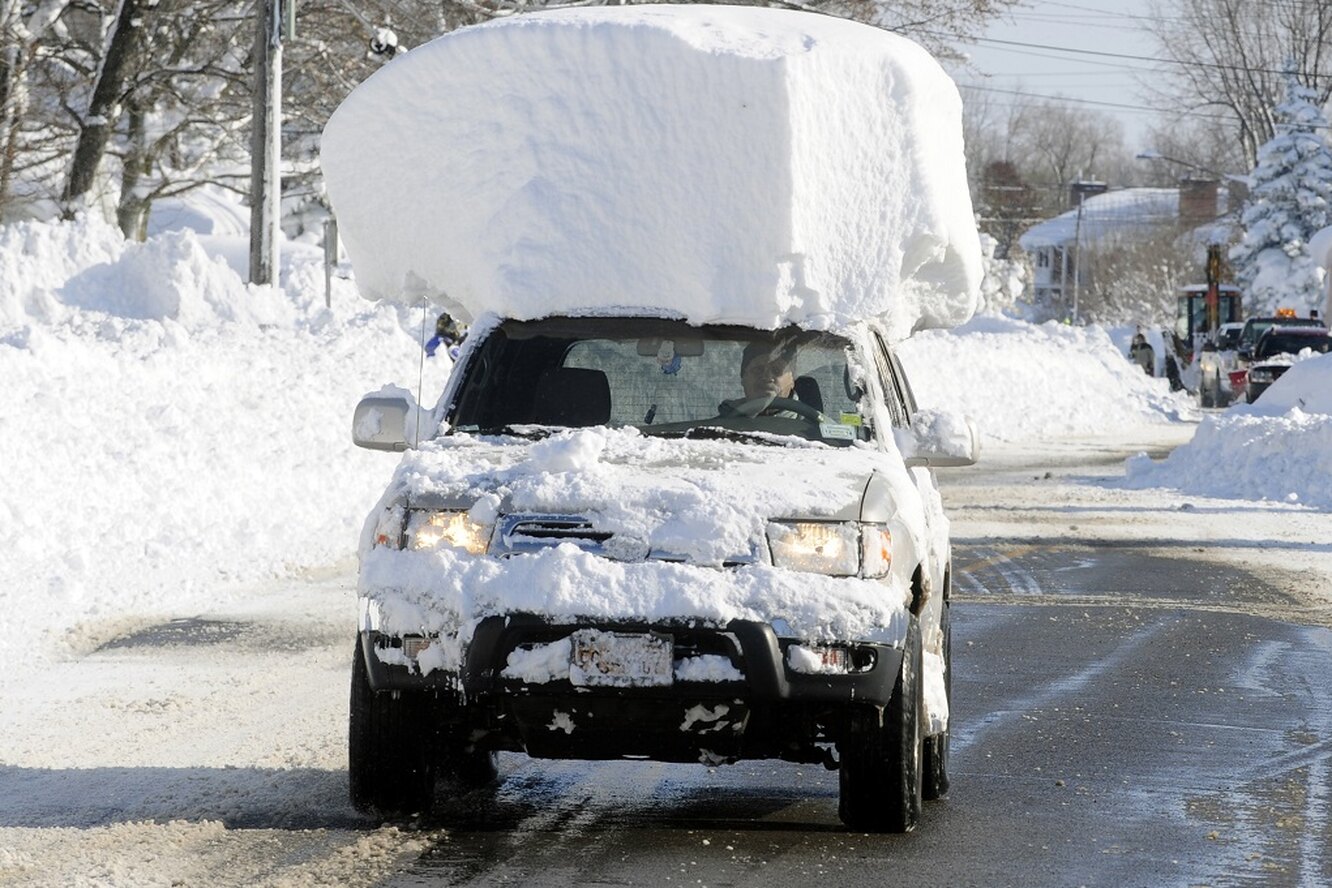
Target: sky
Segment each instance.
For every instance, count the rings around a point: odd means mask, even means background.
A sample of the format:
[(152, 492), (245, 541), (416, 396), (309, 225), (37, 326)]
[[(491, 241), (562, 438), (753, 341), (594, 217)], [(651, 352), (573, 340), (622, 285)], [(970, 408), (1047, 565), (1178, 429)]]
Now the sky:
[[(1151, 62), (1140, 59), (1120, 58), (1108, 54), (1149, 57), (1155, 56), (1155, 41), (1142, 25), (1149, 8), (1149, 0), (1035, 0), (992, 24), (981, 39), (967, 49), (974, 71), (949, 67), (959, 85), (983, 88), (994, 102), (1018, 100), (1013, 92), (1044, 96), (1062, 96), (1086, 108), (1112, 115), (1124, 126), (1126, 147), (1134, 151), (1146, 149), (1147, 128), (1156, 118), (1141, 95), (1140, 76), (1151, 72)], [(964, 102), (970, 90), (963, 89)], [(1064, 52), (1049, 47), (1066, 47)]]

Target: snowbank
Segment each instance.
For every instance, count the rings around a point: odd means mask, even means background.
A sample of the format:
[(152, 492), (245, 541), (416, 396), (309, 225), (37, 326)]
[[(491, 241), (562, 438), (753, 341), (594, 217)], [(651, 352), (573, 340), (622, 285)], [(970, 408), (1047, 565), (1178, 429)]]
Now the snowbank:
[(1191, 442), (1174, 450), (1165, 460), (1155, 462), (1142, 454), (1127, 461), (1125, 485), (1134, 488), (1165, 487), (1200, 496), (1278, 501), (1332, 510), (1332, 354), (1300, 359), (1252, 405), (1236, 405), (1225, 413), (1206, 417)]
[[(359, 300), (344, 281), (335, 296), (335, 312), (324, 310), (323, 271), (316, 265), (288, 263), (285, 289), (248, 287), (221, 261), (204, 254), (193, 232), (176, 232), (131, 245), (107, 225), (84, 219), (74, 224), (25, 223), (0, 229), (0, 276), (5, 314), (0, 319), (0, 478), (0, 608), (6, 631), (0, 635), (0, 675), (12, 676), (17, 659), (59, 654), (67, 642), (78, 649), (117, 629), (127, 613), (138, 619), (181, 615), (243, 589), (246, 583), (350, 558), (360, 525), (391, 473), (394, 459), (352, 447), (348, 428), (359, 395), (395, 378), (415, 391), (421, 350), (415, 343), (421, 316)], [(436, 396), (443, 380), (430, 381)]]
[(889, 315), (892, 335), (961, 322), (972, 313), (980, 277), (980, 255), (964, 170), (958, 92), (936, 62), (916, 44), (881, 30), (828, 16), (763, 8), (698, 5), (570, 9), (521, 15), (450, 33), (395, 60), (354, 90), (328, 123), (322, 142), (322, 167), (359, 286), (368, 298), (439, 301), (467, 319), (488, 311), (523, 319), (593, 307), (632, 306), (675, 310), (694, 322), (734, 322), (772, 328), (788, 322), (826, 328), (871, 315)]
[(906, 367), (919, 406), (964, 413), (974, 419), (983, 438), (993, 441), (1039, 441), (1045, 438), (1103, 434), (1129, 427), (1174, 421), (1197, 415), (1187, 395), (1170, 393), (1166, 380), (1150, 378), (1127, 360), (1102, 328), (1060, 325), (1052, 322), (1039, 326), (1007, 318), (979, 317), (953, 331), (925, 331), (898, 345), (898, 353)]

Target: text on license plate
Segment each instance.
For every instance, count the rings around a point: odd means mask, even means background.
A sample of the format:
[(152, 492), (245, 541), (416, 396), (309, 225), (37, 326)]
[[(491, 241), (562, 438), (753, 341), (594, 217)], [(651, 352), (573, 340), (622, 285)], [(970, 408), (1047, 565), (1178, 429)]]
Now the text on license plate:
[(576, 686), (624, 687), (635, 686), (663, 686), (672, 684), (674, 644), (671, 636), (646, 633), (621, 633), (587, 629), (574, 632), (571, 636), (570, 682)]

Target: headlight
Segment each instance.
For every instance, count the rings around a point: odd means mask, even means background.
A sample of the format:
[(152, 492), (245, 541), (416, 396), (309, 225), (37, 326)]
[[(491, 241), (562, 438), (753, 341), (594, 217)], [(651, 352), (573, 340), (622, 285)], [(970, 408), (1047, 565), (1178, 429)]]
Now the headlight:
[(768, 525), (767, 533), (774, 565), (782, 568), (819, 573), (836, 576), (854, 576), (860, 572), (860, 535), (858, 526), (854, 523), (790, 522), (773, 522)]
[(466, 511), (417, 511), (409, 513), (406, 530), (407, 547), (412, 550), (432, 550), (444, 545), (461, 549), (473, 555), (486, 554), (492, 528), (472, 520)]
[(1274, 381), (1276, 377), (1274, 371), (1264, 368), (1251, 368), (1248, 373), (1250, 381), (1264, 383), (1269, 383)]

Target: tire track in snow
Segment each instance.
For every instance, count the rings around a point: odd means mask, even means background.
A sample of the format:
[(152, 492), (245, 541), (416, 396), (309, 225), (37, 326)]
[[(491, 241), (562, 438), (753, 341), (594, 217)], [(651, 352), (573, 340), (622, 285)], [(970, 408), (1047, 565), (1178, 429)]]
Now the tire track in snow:
[[(1006, 591), (1021, 596), (1040, 594), (1041, 588), (1034, 575), (1015, 560), (1043, 548), (1033, 545), (1018, 545), (1003, 550), (983, 548), (975, 550), (977, 559), (958, 566), (955, 574), (964, 591), (987, 597)], [(997, 578), (1000, 583), (992, 583)]]

